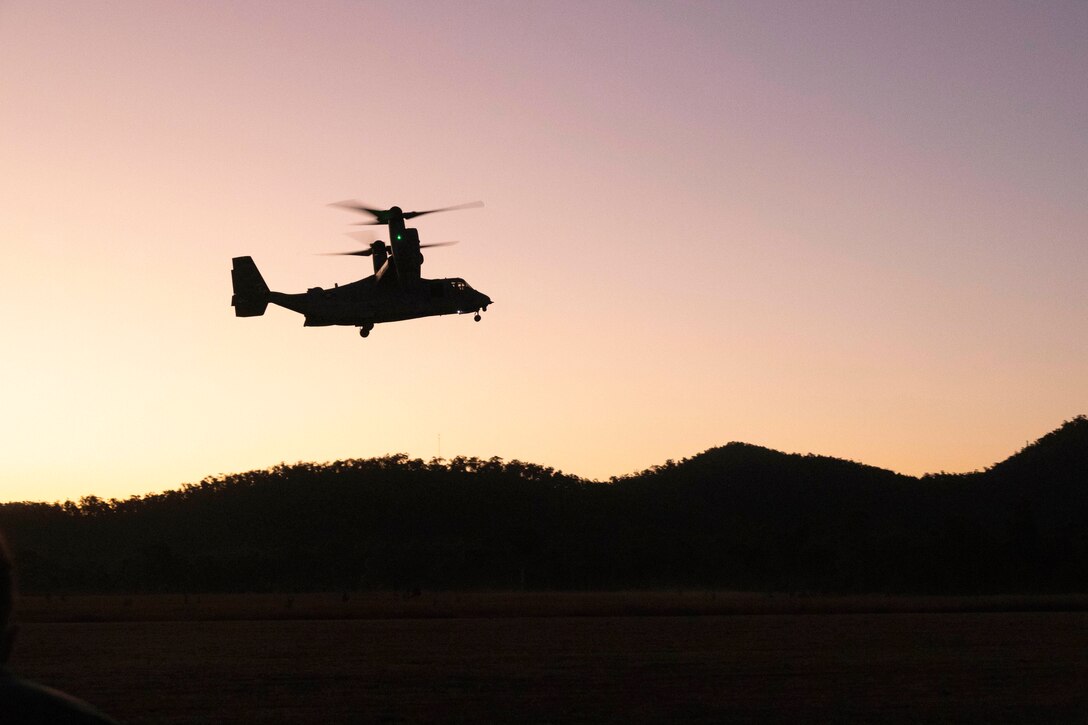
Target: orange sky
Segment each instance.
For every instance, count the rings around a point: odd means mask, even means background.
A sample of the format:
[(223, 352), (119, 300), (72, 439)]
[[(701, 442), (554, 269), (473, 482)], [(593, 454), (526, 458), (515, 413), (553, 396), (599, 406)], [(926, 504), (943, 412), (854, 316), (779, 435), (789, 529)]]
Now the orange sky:
[[(0, 413), (0, 501), (143, 494), (214, 475), (289, 462), (406, 453), (428, 459), (440, 453), (520, 458), (596, 479), (619, 475), (735, 440), (848, 458), (911, 474), (984, 468), (1088, 407), (1088, 3), (774, 3), (63, 2), (8, 0), (0, 3), (0, 312), (5, 336)], [(364, 341), (350, 328), (302, 329), (300, 316), (274, 307), (262, 318), (236, 319), (230, 305), (230, 257), (252, 255), (272, 288), (292, 293), (368, 275), (370, 261), (313, 254), (350, 248), (353, 215), (326, 205), (352, 196), (376, 205), (428, 208), (482, 199), (487, 207), (418, 219), (422, 240), (463, 242), (427, 253), (425, 277), (462, 276), (496, 301), (479, 325), (466, 315), (381, 325)]]

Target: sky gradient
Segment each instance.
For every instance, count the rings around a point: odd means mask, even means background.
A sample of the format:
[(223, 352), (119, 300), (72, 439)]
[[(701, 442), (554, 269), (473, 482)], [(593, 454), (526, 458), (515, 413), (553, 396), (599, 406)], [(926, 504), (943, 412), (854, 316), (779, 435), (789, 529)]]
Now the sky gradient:
[[(911, 474), (985, 468), (1088, 407), (1088, 2), (460, 2), (65, 2), (0, 0), (0, 320), (4, 333), (0, 411), (0, 501), (129, 496), (277, 463), (405, 454), (517, 458), (604, 480), (738, 439), (791, 452), (838, 456)], [(466, 315), (379, 325), (365, 341), (351, 328), (301, 328), (302, 317), (274, 306), (262, 318), (236, 319), (230, 306), (230, 257), (252, 255), (272, 289), (293, 293), (369, 275), (370, 260), (316, 255), (351, 248), (352, 214), (327, 205), (347, 198), (420, 209), (483, 199), (486, 207), (418, 219), (422, 241), (461, 240), (461, 245), (427, 252), (424, 277), (460, 276), (496, 301), (479, 325)]]

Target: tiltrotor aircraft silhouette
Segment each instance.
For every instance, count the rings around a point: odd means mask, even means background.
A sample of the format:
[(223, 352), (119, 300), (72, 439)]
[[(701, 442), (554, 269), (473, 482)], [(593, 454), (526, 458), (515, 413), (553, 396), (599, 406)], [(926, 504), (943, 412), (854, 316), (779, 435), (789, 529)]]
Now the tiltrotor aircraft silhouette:
[(330, 289), (312, 288), (303, 293), (293, 294), (271, 291), (250, 256), (236, 257), (232, 259), (233, 305), (237, 317), (262, 316), (269, 302), (304, 315), (304, 326), (350, 325), (358, 327), (361, 337), (367, 337), (375, 324), (437, 315), (475, 313), (474, 319), (478, 322), (492, 300), (486, 295), (473, 289), (462, 278), (426, 279), (421, 277), (422, 248), (449, 245), (457, 242), (421, 244), (417, 230), (405, 226), (405, 221), (430, 213), (484, 206), (479, 202), (431, 210), (405, 212), (397, 205), (385, 210), (372, 208), (350, 200), (334, 205), (370, 215), (374, 220), (361, 223), (388, 226), (389, 242), (373, 241), (366, 249), (338, 254), (372, 257), (374, 275)]

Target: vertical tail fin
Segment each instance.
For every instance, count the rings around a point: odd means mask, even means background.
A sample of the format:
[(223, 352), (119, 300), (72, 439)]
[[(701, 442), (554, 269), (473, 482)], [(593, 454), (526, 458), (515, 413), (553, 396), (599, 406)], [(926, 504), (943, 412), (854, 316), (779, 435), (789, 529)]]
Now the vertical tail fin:
[(250, 256), (232, 258), (233, 267), (231, 271), (233, 286), (233, 295), (231, 303), (234, 308), (237, 317), (263, 316), (269, 300), (270, 290)]

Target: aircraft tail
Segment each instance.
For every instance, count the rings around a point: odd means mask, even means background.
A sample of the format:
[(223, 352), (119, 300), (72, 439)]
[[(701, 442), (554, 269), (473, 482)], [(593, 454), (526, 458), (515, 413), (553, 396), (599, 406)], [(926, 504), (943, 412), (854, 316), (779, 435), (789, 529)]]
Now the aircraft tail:
[(236, 317), (247, 317), (263, 315), (269, 301), (270, 290), (250, 256), (232, 258), (233, 267), (231, 271), (233, 286), (233, 295), (231, 303), (234, 308)]

